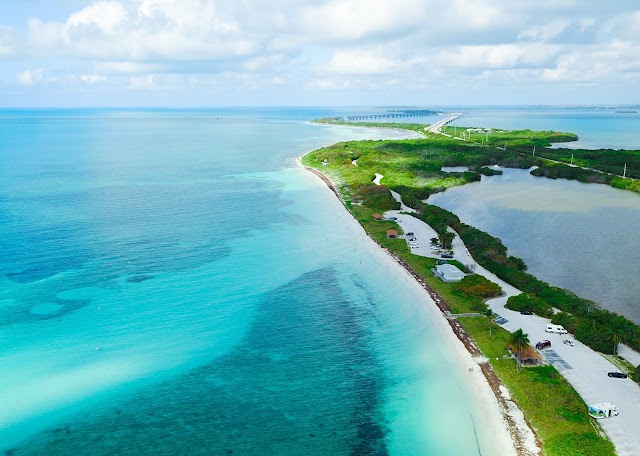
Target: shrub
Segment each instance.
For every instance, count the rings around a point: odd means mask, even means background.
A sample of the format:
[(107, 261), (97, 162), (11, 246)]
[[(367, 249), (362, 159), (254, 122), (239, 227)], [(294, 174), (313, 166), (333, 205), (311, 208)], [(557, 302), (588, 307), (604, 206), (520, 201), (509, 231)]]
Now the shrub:
[(575, 333), (577, 322), (575, 318), (570, 314), (564, 312), (560, 312), (552, 316), (551, 323), (563, 326), (567, 331), (571, 333)]
[(359, 186), (354, 194), (354, 199), (358, 199), (362, 200), (364, 205), (373, 209), (381, 211), (394, 210), (400, 209), (400, 203), (396, 202), (391, 195), (388, 188), (382, 185), (368, 184)]
[(576, 339), (595, 350), (605, 353), (613, 353), (613, 343), (610, 332), (603, 326), (596, 323), (596, 320), (582, 319), (576, 324), (575, 334), (574, 334)]
[(471, 275), (464, 278), (454, 286), (454, 289), (464, 295), (477, 298), (482, 299), (498, 296), (501, 294), (502, 290), (500, 286), (492, 282), (480, 275)]
[(593, 456), (615, 455), (615, 449), (613, 444), (608, 440), (593, 433), (585, 434), (564, 434), (552, 437), (545, 442), (544, 447), (544, 453), (553, 456), (574, 456), (576, 455)]
[(523, 293), (516, 296), (511, 296), (508, 300), (506, 306), (509, 309), (516, 311), (530, 311), (540, 316), (548, 318), (553, 315), (552, 307), (545, 301), (533, 295), (527, 293)]

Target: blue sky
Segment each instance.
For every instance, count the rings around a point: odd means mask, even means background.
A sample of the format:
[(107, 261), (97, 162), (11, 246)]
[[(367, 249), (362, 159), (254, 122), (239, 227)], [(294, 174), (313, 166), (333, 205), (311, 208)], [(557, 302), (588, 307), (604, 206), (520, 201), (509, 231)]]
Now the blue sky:
[(640, 104), (640, 4), (635, 0), (608, 2), (585, 0), (312, 0), (3, 0), (0, 4), (0, 106), (257, 106), (414, 104), (419, 105), (530, 104)]

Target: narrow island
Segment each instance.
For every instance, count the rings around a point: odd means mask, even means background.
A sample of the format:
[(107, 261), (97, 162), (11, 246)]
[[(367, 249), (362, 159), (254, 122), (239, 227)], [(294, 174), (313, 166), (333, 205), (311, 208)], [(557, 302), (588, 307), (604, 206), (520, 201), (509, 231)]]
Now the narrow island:
[[(429, 293), (458, 337), (473, 356), (486, 360), (478, 363), (499, 402), (503, 399), (503, 387), (507, 388), (510, 396), (524, 413), (539, 442), (543, 455), (585, 454), (616, 455), (616, 446), (606, 437), (617, 433), (608, 420), (595, 420), (585, 401), (553, 364), (544, 362), (531, 346), (535, 343), (520, 329), (509, 331), (502, 327), (495, 309), (509, 309), (526, 315), (533, 314), (550, 320), (550, 324), (561, 325), (592, 353), (600, 352), (622, 372), (640, 383), (640, 369), (615, 354), (621, 342), (640, 353), (640, 326), (566, 290), (552, 286), (527, 273), (524, 260), (511, 256), (500, 240), (460, 221), (457, 215), (426, 202), (430, 195), (501, 172), (499, 167), (532, 169), (531, 174), (553, 179), (561, 178), (601, 184), (636, 192), (640, 192), (640, 151), (618, 151), (551, 148), (552, 144), (578, 140), (575, 134), (549, 131), (510, 131), (435, 125), (370, 122), (355, 122), (341, 118), (327, 118), (314, 121), (325, 124), (401, 129), (424, 134), (422, 139), (342, 142), (310, 152), (301, 158), (301, 164), (322, 178), (373, 240), (392, 254)], [(412, 232), (403, 232), (400, 218), (433, 230), (434, 235), (418, 254)], [(445, 262), (462, 273), (462, 280), (443, 280)], [(624, 438), (612, 439), (621, 453), (625, 454)], [(463, 167), (469, 171), (443, 172), (442, 167)]]

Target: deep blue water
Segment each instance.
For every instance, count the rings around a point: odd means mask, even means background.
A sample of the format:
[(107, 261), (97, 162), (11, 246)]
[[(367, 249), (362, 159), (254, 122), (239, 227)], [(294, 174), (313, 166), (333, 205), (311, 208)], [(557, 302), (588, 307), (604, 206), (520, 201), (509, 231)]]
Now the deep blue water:
[(309, 125), (307, 120), (340, 112), (303, 109), (213, 110), (3, 110), (0, 119), (0, 449), (16, 455), (97, 454), (319, 454), (435, 454), (439, 455), (478, 454), (478, 445), (490, 448), (491, 437), (465, 378), (466, 373), (451, 352), (419, 293), (402, 272), (391, 271), (378, 250), (372, 250), (318, 178), (295, 166), (294, 158), (307, 150), (345, 139), (395, 137), (401, 133)]

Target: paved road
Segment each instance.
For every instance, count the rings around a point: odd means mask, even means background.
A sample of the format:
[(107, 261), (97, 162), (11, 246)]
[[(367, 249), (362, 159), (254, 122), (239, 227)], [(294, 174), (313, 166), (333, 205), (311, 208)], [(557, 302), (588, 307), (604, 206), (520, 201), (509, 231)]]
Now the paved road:
[(384, 216), (388, 218), (393, 217), (399, 218), (396, 222), (401, 226), (403, 232), (406, 233), (413, 232), (418, 242), (418, 247), (416, 248), (409, 246), (412, 253), (421, 256), (433, 258), (440, 258), (439, 254), (430, 249), (430, 239), (436, 237), (437, 239), (437, 233), (428, 225), (419, 219), (410, 215), (406, 214), (401, 211), (389, 211), (384, 213)]
[[(550, 320), (535, 316), (528, 316), (509, 310), (504, 307), (509, 296), (520, 294), (520, 290), (506, 283), (476, 263), (457, 234), (452, 244), (455, 259), (466, 265), (476, 264), (475, 272), (500, 285), (505, 293), (502, 297), (492, 299), (486, 302), (499, 317), (497, 323), (511, 332), (521, 328), (527, 333), (532, 344), (547, 339), (552, 343), (551, 349), (541, 350), (542, 356), (555, 366), (577, 391), (587, 404), (602, 402), (610, 402), (618, 406), (621, 415), (599, 421), (616, 448), (617, 454), (622, 456), (633, 455), (640, 455), (640, 387), (630, 379), (609, 378), (607, 372), (617, 371), (616, 367), (595, 351), (576, 340), (574, 347), (563, 344), (563, 339), (574, 339), (571, 335), (549, 334), (545, 332), (546, 325)], [(397, 211), (388, 211), (385, 215), (399, 218), (397, 222), (404, 232), (414, 232), (420, 244), (419, 249), (412, 249), (412, 253), (423, 256), (438, 258), (429, 249), (429, 240), (436, 235), (435, 231), (423, 221), (407, 214), (401, 214)], [(622, 348), (631, 352), (631, 359), (640, 359), (640, 355), (627, 348)]]
[(446, 136), (451, 136), (442, 132), (441, 129), (447, 124), (457, 119), (463, 115), (462, 113), (454, 113), (446, 118), (441, 120), (430, 126), (425, 129), (426, 131), (437, 134), (443, 134)]

